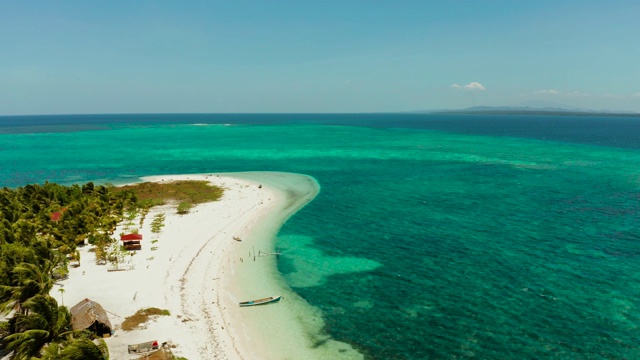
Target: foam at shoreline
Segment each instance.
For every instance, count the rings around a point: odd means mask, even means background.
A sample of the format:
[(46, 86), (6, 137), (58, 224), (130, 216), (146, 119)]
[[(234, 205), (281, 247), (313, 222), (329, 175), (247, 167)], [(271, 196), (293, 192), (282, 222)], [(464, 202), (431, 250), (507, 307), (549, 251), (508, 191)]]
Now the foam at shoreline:
[[(362, 358), (349, 344), (337, 342), (322, 334), (323, 322), (319, 310), (309, 305), (289, 288), (277, 270), (274, 256), (249, 257), (249, 252), (274, 253), (275, 236), (284, 222), (316, 196), (320, 187), (313, 178), (297, 174), (268, 172), (172, 175), (142, 177), (141, 181), (206, 180), (227, 190), (220, 201), (195, 206), (189, 215), (179, 216), (170, 205), (151, 209), (140, 232), (144, 236), (143, 249), (129, 259), (130, 271), (107, 272), (107, 267), (96, 265), (88, 246), (82, 249), (82, 267), (70, 269), (70, 277), (52, 289), (51, 295), (70, 306), (87, 297), (102, 304), (109, 313), (116, 334), (107, 340), (112, 358), (127, 359), (126, 345), (150, 340), (169, 341), (177, 345), (173, 353), (190, 359), (219, 358), (233, 359), (334, 358)], [(146, 324), (142, 329), (126, 332), (118, 329), (125, 317), (147, 307), (157, 307), (170, 310), (171, 316), (160, 317)], [(238, 302), (272, 295), (284, 295), (284, 300), (277, 304), (240, 309)], [(151, 244), (150, 224), (154, 214), (166, 212), (165, 227), (155, 244)], [(232, 237), (240, 237), (242, 242), (234, 241)], [(115, 235), (123, 230), (119, 226)], [(58, 291), (64, 285), (64, 293)]]

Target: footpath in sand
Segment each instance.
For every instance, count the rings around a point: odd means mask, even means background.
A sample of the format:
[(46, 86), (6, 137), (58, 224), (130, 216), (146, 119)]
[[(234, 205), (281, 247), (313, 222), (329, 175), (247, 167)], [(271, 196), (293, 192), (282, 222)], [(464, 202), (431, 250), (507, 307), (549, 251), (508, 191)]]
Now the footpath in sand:
[[(360, 358), (359, 354), (348, 345), (320, 335), (323, 324), (320, 314), (284, 285), (277, 271), (274, 256), (261, 257), (255, 262), (248, 254), (252, 251), (273, 252), (273, 239), (283, 223), (294, 213), (314, 198), (320, 189), (314, 179), (303, 175), (283, 173), (259, 172), (249, 173), (148, 176), (142, 181), (206, 180), (226, 190), (219, 201), (197, 205), (186, 215), (177, 215), (175, 204), (151, 208), (141, 228), (137, 218), (136, 225), (143, 237), (142, 246), (130, 259), (125, 271), (108, 271), (108, 265), (97, 265), (90, 246), (81, 247), (81, 266), (70, 270), (69, 278), (56, 284), (50, 294), (69, 308), (86, 298), (98, 302), (106, 310), (113, 328), (113, 336), (105, 339), (112, 359), (134, 359), (140, 356), (128, 354), (127, 345), (153, 341), (173, 343), (172, 354), (191, 360), (211, 359)], [(153, 317), (137, 329), (126, 332), (120, 328), (125, 318), (149, 307), (169, 310), (170, 315)], [(287, 299), (278, 304), (249, 308), (240, 308), (237, 302), (284, 294)], [(158, 236), (150, 231), (154, 215), (163, 212), (165, 216), (164, 227)], [(118, 239), (123, 229), (120, 225), (113, 235)], [(308, 324), (301, 323), (300, 318), (307, 319)]]

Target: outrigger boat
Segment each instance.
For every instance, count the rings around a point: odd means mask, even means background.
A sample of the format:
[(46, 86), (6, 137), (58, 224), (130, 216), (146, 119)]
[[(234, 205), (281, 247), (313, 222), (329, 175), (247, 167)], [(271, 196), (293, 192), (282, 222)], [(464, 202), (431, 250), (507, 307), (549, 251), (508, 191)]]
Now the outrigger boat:
[(273, 297), (269, 297), (256, 300), (241, 302), (239, 303), (240, 307), (253, 306), (257, 305), (261, 305), (274, 302), (277, 302), (282, 299), (282, 296), (271, 296)]

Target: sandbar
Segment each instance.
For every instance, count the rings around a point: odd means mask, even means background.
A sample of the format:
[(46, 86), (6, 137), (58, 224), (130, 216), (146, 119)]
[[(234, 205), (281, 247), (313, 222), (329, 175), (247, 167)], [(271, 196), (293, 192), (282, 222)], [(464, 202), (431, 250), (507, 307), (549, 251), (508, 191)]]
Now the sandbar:
[[(226, 190), (219, 201), (197, 205), (186, 215), (177, 215), (174, 204), (152, 208), (138, 232), (143, 235), (142, 248), (129, 258), (124, 271), (107, 271), (109, 266), (97, 265), (90, 246), (81, 247), (81, 267), (70, 268), (69, 277), (55, 285), (51, 292), (58, 302), (70, 307), (86, 298), (96, 301), (107, 311), (114, 330), (112, 336), (105, 339), (112, 359), (133, 359), (139, 357), (127, 353), (127, 345), (154, 340), (174, 344), (173, 355), (190, 359), (265, 359), (362, 358), (349, 344), (334, 341), (321, 331), (324, 325), (320, 312), (294, 293), (284, 282), (277, 270), (275, 240), (278, 231), (288, 218), (312, 200), (318, 194), (320, 187), (314, 179), (305, 175), (274, 172), (248, 172), (240, 173), (169, 175), (145, 177), (141, 181), (205, 180)], [(125, 318), (149, 306), (169, 310), (171, 315), (155, 317), (136, 330), (123, 331), (120, 327)], [(238, 302), (272, 296), (283, 295), (284, 299), (278, 303), (246, 308), (239, 307)], [(152, 234), (150, 225), (154, 214), (165, 212), (165, 226), (159, 235)], [(120, 224), (114, 234), (120, 234), (123, 228)]]

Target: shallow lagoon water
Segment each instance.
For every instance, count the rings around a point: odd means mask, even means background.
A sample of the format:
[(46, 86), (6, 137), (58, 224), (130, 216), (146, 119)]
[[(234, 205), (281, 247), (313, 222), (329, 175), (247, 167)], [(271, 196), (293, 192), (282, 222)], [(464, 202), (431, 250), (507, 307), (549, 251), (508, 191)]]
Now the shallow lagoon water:
[(580, 119), (498, 118), (486, 117), (424, 118), (423, 122), (397, 115), (347, 116), (298, 115), (210, 116), (201, 115), (145, 116), (120, 115), (106, 120), (89, 116), (85, 122), (67, 119), (62, 132), (51, 132), (57, 125), (39, 118), (38, 127), (18, 126), (0, 118), (0, 186), (17, 186), (45, 180), (67, 183), (90, 181), (120, 183), (155, 174), (239, 171), (283, 171), (312, 175), (321, 186), (320, 195), (288, 221), (278, 235), (277, 246), (283, 253), (277, 268), (292, 289), (320, 312), (325, 323), (324, 332), (340, 342), (347, 342), (369, 358), (391, 359), (458, 358), (560, 358), (640, 358), (637, 336), (640, 323), (640, 240), (638, 235), (640, 187), (640, 142), (636, 119), (587, 118), (579, 129)]

